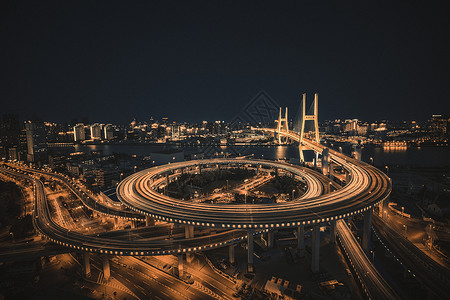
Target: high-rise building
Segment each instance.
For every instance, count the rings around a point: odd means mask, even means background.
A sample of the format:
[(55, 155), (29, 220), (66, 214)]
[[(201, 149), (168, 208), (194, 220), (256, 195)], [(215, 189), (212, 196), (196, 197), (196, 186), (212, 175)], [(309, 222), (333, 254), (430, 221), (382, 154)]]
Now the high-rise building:
[(19, 144), (19, 138), (21, 130), (20, 122), (18, 114), (4, 114), (0, 121), (0, 157), (5, 157), (9, 159), (16, 159), (16, 155), (10, 155), (15, 151), (26, 150), (18, 148)]
[(97, 123), (94, 124), (90, 126), (90, 131), (91, 139), (94, 140), (100, 140), (102, 136), (101, 132), (101, 128), (99, 124)]
[(106, 140), (110, 140), (114, 138), (114, 132), (113, 128), (111, 124), (106, 124), (103, 129), (104, 133), (104, 139)]
[(74, 128), (74, 141), (77, 142), (82, 141), (86, 139), (85, 137), (85, 133), (84, 124), (78, 123), (80, 124), (75, 125)]
[(432, 132), (436, 134), (443, 135), (448, 134), (448, 129), (450, 118), (446, 116), (442, 115), (432, 115), (432, 117), (430, 121), (430, 126), (431, 132)]
[(105, 167), (107, 168), (101, 168), (93, 170), (93, 175), (94, 173), (96, 183), (99, 188), (103, 188), (108, 187), (113, 185), (114, 181), (119, 181), (120, 177), (120, 173), (118, 169), (110, 167)]
[(47, 148), (45, 128), (43, 122), (31, 121), (27, 121), (25, 124), (26, 135), (27, 145), (27, 162), (43, 162), (47, 161)]

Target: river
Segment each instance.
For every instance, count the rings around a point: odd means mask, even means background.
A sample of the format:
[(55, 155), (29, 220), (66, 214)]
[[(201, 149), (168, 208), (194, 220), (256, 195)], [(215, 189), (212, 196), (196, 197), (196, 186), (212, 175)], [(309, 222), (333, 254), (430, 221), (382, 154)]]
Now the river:
[[(362, 160), (368, 162), (373, 158), (374, 164), (378, 166), (387, 165), (394, 165), (416, 167), (450, 167), (450, 147), (413, 147), (401, 150), (385, 149), (371, 146), (367, 146), (362, 149)], [(226, 152), (232, 154), (249, 155), (253, 154), (255, 158), (276, 159), (285, 159), (283, 158), (298, 160), (299, 156), (298, 150), (296, 145), (258, 146), (225, 146), (209, 145), (205, 145), (182, 147), (186, 154), (191, 154), (204, 152), (210, 155), (217, 153), (221, 154)], [(152, 152), (158, 151), (168, 147), (167, 145), (148, 145), (75, 145), (75, 151), (81, 151), (87, 153), (94, 151), (102, 151), (105, 155), (116, 153), (124, 153), (130, 155), (145, 156)], [(305, 159), (310, 162), (315, 155), (310, 151), (305, 151)], [(349, 155), (350, 151), (350, 147), (344, 147), (343, 152)]]

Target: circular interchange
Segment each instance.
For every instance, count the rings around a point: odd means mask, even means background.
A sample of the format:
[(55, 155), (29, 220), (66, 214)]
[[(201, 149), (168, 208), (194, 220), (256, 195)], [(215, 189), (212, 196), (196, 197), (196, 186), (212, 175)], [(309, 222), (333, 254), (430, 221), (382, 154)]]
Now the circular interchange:
[[(351, 174), (351, 178), (345, 187), (330, 193), (323, 194), (324, 187), (323, 182), (319, 179), (322, 175), (314, 171), (302, 167), (275, 161), (248, 159), (230, 159), (224, 158), (188, 161), (164, 165), (141, 171), (130, 176), (123, 180), (116, 189), (119, 200), (131, 209), (150, 217), (173, 223), (177, 223), (189, 225), (222, 228), (253, 229), (265, 229), (317, 224), (328, 221), (340, 219), (356, 213), (360, 213), (371, 208), (388, 197), (391, 191), (390, 179), (377, 169), (366, 164), (346, 157), (341, 154), (333, 152), (332, 160), (341, 165)], [(266, 204), (215, 204), (186, 202), (158, 193), (154, 187), (155, 183), (163, 176), (169, 175), (186, 168), (199, 168), (210, 165), (249, 165), (280, 169), (284, 170), (302, 178), (306, 181), (308, 189), (303, 196), (286, 203)]]

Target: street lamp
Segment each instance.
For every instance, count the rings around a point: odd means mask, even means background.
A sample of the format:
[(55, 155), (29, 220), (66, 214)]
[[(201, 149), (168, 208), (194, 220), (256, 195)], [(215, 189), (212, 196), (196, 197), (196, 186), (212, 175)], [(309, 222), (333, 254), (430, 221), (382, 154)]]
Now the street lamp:
[(293, 189), (292, 192), (292, 201), (294, 199), (295, 189)]
[(374, 165), (374, 161), (373, 157), (370, 157), (371, 165)]

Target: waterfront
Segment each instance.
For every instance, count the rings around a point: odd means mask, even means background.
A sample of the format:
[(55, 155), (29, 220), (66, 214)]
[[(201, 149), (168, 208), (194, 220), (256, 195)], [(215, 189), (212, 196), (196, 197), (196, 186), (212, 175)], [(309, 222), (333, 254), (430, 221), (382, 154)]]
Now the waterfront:
[[(389, 165), (397, 165), (401, 167), (426, 167), (430, 168), (443, 167), (450, 167), (450, 147), (413, 147), (401, 150), (396, 150), (373, 147), (366, 147), (362, 149), (362, 160), (369, 162), (371, 157), (374, 159), (374, 164), (378, 166)], [(179, 148), (185, 151), (185, 154), (191, 154), (205, 152), (210, 155), (226, 153), (234, 154), (249, 155), (254, 154), (254, 158), (277, 159), (292, 159), (295, 161), (299, 159), (299, 153), (296, 145), (263, 146), (264, 145), (252, 146), (236, 146), (200, 145)], [(146, 156), (153, 152), (168, 148), (166, 145), (148, 144), (146, 145), (75, 145), (75, 151), (89, 153), (93, 151), (101, 151), (106, 155), (117, 153), (140, 156)], [(314, 155), (308, 151), (305, 154), (306, 160), (311, 161)], [(350, 146), (342, 148), (344, 153), (349, 154), (351, 150)]]

